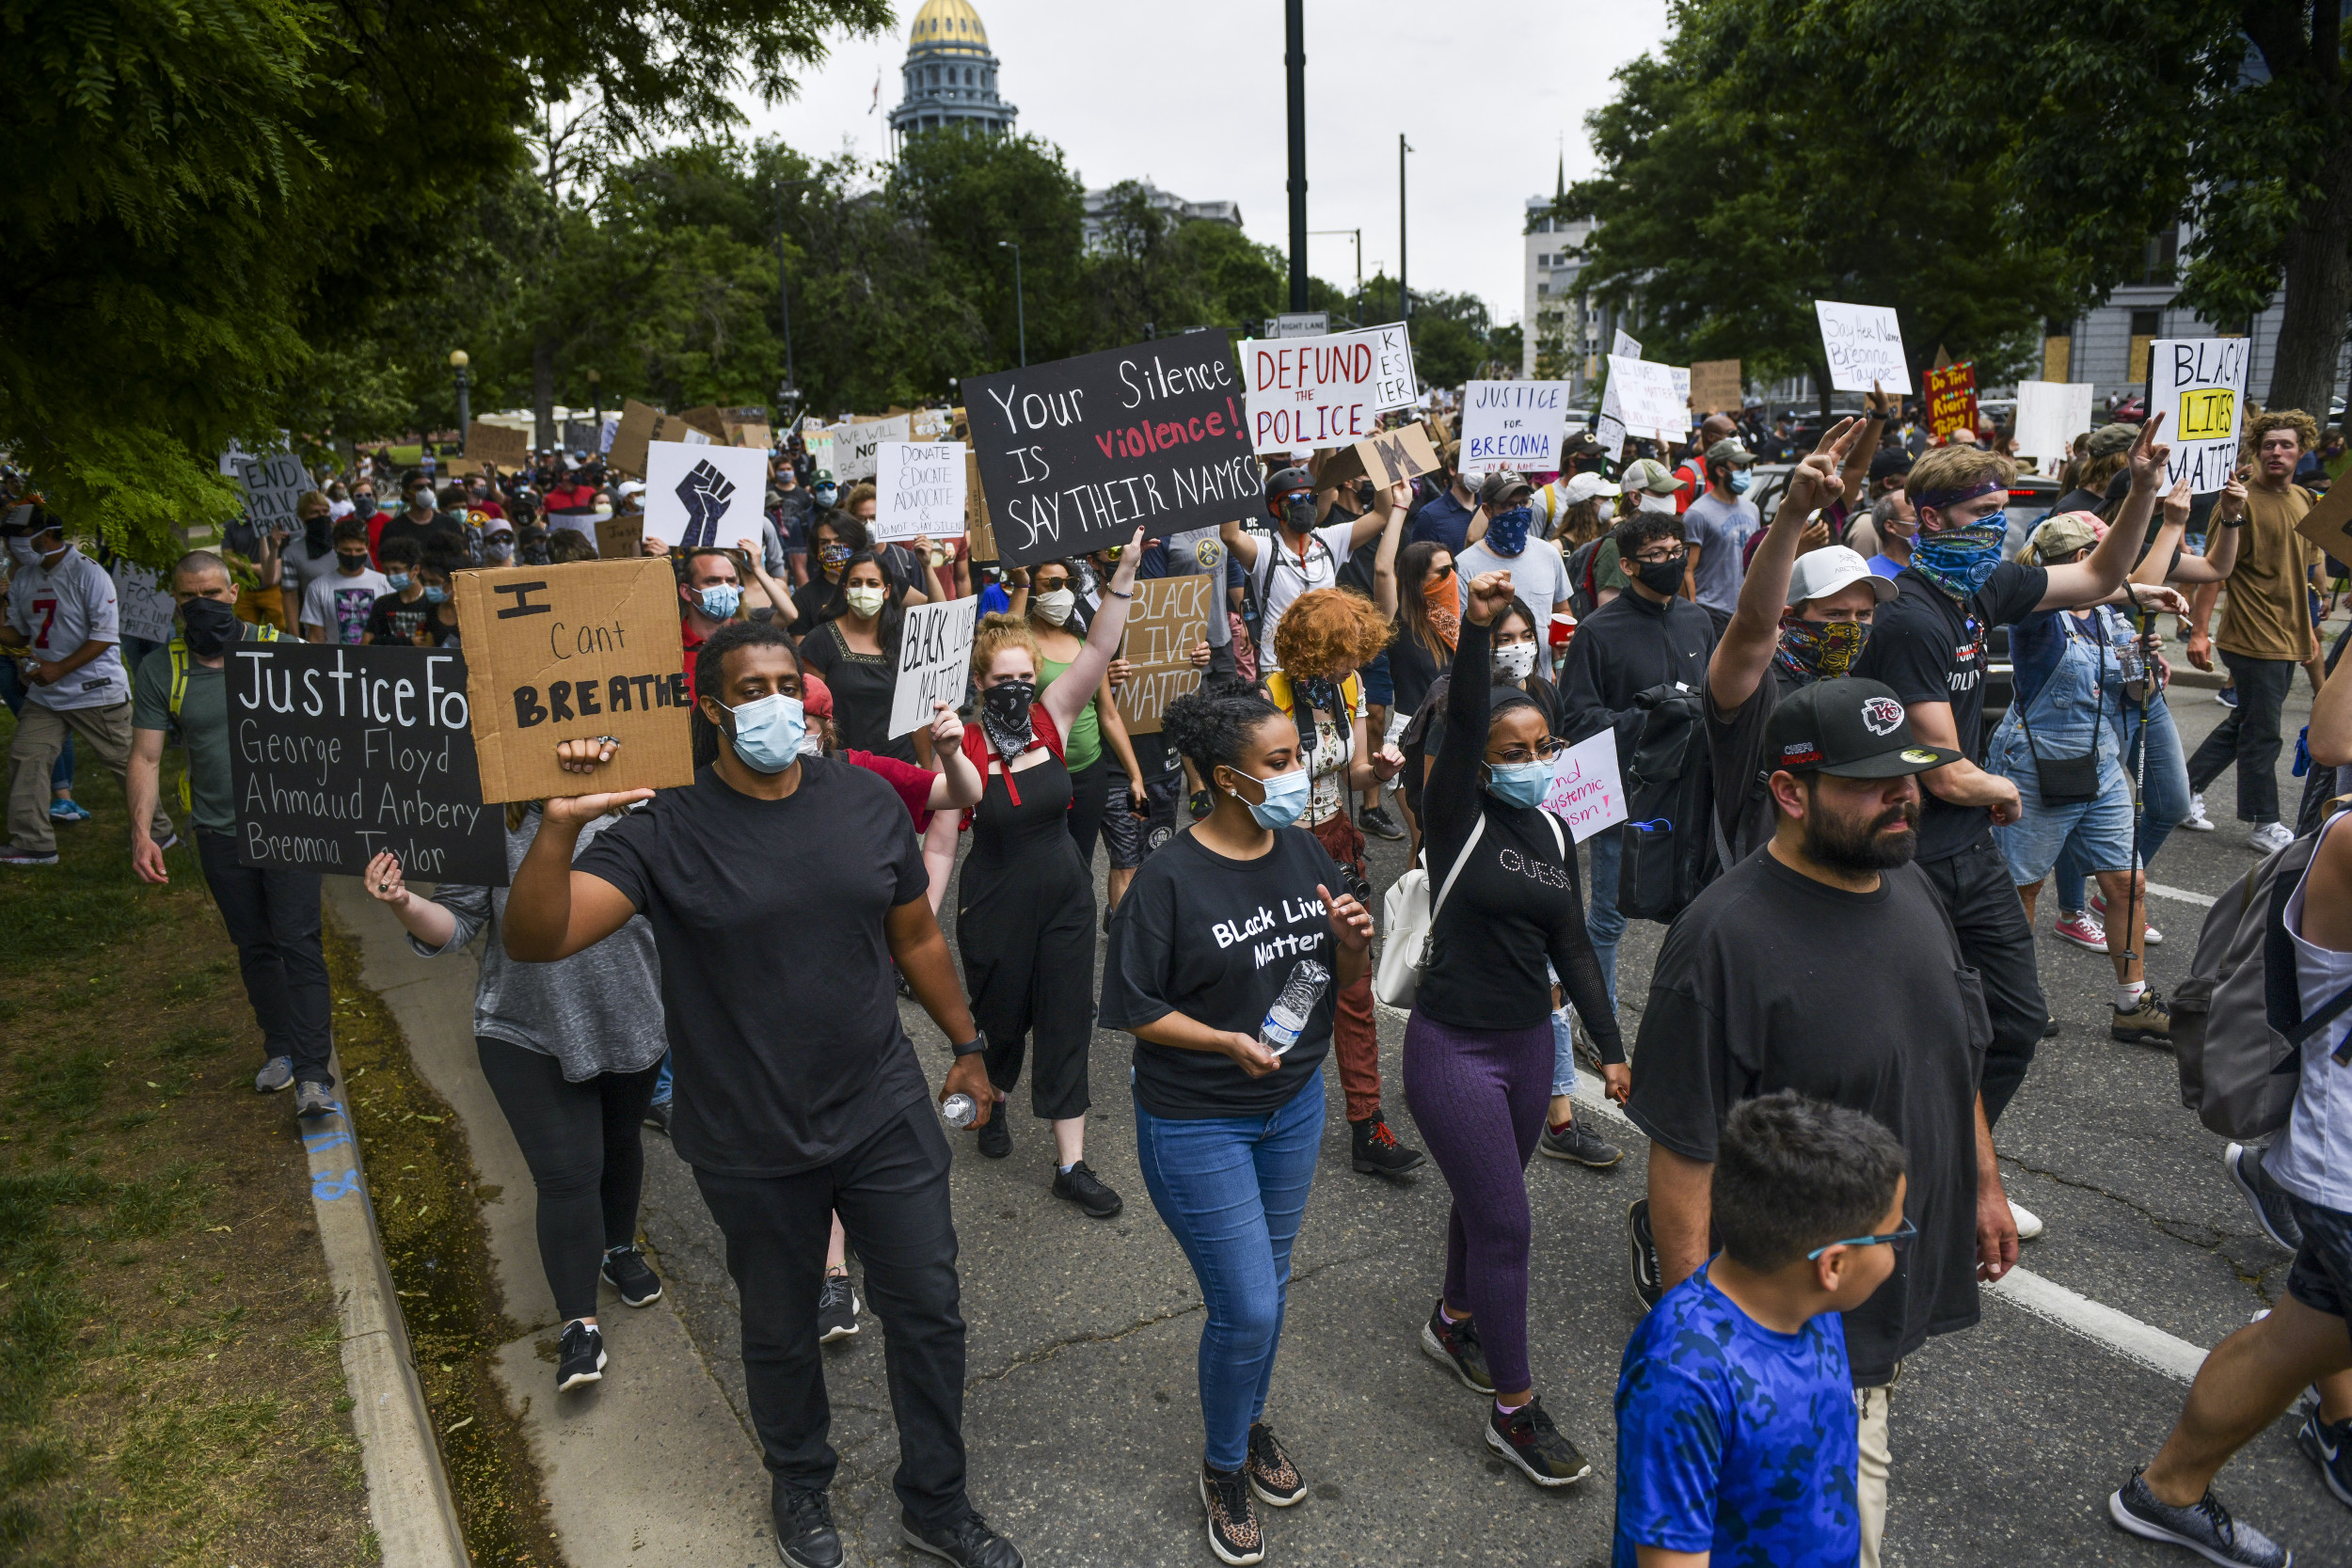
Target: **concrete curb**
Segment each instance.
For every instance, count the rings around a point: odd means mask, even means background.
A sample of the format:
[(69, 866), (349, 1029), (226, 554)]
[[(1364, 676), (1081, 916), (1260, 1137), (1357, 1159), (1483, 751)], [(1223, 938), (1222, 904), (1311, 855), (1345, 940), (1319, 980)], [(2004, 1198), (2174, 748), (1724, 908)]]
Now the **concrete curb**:
[[(342, 1355), (362, 1458), (371, 1517), (386, 1568), (470, 1568), (363, 1177), (360, 1152), (354, 1129), (339, 1101), (337, 1112), (303, 1124), (303, 1142), (310, 1165), (313, 1211), (339, 1307)], [(339, 1055), (329, 1058), (339, 1086), (344, 1081)]]

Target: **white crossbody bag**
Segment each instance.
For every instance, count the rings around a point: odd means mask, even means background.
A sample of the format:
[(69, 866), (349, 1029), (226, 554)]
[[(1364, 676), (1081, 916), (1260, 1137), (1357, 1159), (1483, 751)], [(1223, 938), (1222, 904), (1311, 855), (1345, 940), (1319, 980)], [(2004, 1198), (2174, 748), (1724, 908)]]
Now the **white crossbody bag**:
[[(1419, 866), (1408, 868), (1389, 889), (1383, 900), (1384, 941), (1375, 977), (1374, 990), (1378, 1000), (1399, 1009), (1411, 1009), (1421, 980), (1431, 958), (1435, 920), (1485, 830), (1483, 812), (1438, 892), (1434, 906), (1429, 898), (1427, 872)], [(1565, 862), (1568, 853), (1557, 816), (1544, 813)]]

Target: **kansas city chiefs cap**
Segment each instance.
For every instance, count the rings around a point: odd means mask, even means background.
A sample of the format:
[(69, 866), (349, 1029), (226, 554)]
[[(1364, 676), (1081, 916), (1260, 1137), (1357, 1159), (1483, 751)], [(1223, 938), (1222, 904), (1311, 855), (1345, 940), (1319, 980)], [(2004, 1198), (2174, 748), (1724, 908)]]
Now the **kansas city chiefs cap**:
[(1923, 744), (1914, 736), (1903, 705), (1888, 686), (1867, 679), (1841, 678), (1816, 682), (1784, 697), (1765, 726), (1762, 771), (1819, 772), (1847, 778), (1885, 778), (1923, 772), (1961, 759), (1960, 752)]

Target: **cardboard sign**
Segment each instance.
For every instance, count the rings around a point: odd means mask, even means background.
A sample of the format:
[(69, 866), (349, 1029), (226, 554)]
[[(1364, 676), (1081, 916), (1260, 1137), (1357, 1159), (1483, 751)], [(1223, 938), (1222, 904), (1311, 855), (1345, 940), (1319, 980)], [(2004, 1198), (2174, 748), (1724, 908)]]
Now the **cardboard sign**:
[(246, 517), (259, 531), (278, 529), (298, 530), (294, 506), (299, 496), (314, 487), (299, 458), (284, 451), (262, 458), (234, 451), (223, 459), (223, 470), (235, 479), (246, 495)]
[(1977, 420), (1977, 390), (1973, 361), (1946, 364), (1931, 371), (1926, 378), (1931, 433), (1940, 438), (1961, 430), (1974, 431)]
[(1897, 313), (1894, 309), (1816, 300), (1816, 308), (1833, 389), (1869, 392), (1875, 382), (1885, 390), (1910, 394), (1914, 388), (1903, 348)]
[(992, 562), (997, 560), (998, 547), (981, 485), (977, 453), (967, 446), (964, 459), (965, 480), (965, 531), (968, 537), (969, 560), (976, 562)]
[(2296, 526), (2296, 531), (2337, 562), (2352, 566), (2352, 483), (2339, 483), (2322, 495)]
[(1691, 383), (1689, 404), (1692, 413), (1700, 416), (1718, 412), (1737, 414), (1744, 405), (1741, 360), (1734, 359), (1694, 362), (1690, 368)]
[(1376, 484), (1387, 485), (1437, 471), (1441, 465), (1423, 425), (1417, 423), (1388, 431), (1339, 450), (1326, 460), (1316, 478), (1317, 488), (1334, 487), (1368, 474)]
[(771, 429), (766, 422), (747, 421), (740, 423), (731, 423), (728, 428), (730, 445), (766, 451), (774, 446)]
[(955, 421), (948, 410), (920, 409), (910, 414), (910, 439), (918, 442), (939, 442), (949, 438)]
[(643, 531), (669, 544), (689, 548), (713, 545), (731, 546), (739, 538), (760, 536), (768, 466), (762, 451), (658, 440), (648, 443)]
[(952, 709), (961, 706), (965, 699), (978, 601), (976, 594), (912, 607), (905, 609), (888, 734), (895, 737), (928, 727), (933, 719), (933, 702), (945, 702)]
[(1199, 688), (1203, 673), (1190, 662), (1190, 651), (1207, 638), (1208, 614), (1219, 605), (1222, 572), (1137, 580), (1123, 640), (1123, 655), (1135, 668), (1134, 675), (1117, 689), (1117, 704), (1130, 734), (1157, 734), (1168, 704)]
[(1139, 525), (1155, 537), (1248, 515), (1257, 508), (1263, 480), (1246, 436), (1230, 338), (1220, 330), (1207, 330), (964, 380), (973, 441), (1000, 560), (1015, 566), (1128, 542)]
[(878, 473), (880, 447), (887, 441), (905, 442), (911, 438), (912, 425), (909, 415), (853, 421), (834, 429), (839, 464), (834, 469), (836, 480), (845, 489), (852, 483), (873, 481)]
[(1552, 778), (1543, 806), (1560, 816), (1577, 844), (1604, 829), (1626, 821), (1629, 814), (1622, 780), (1614, 730), (1605, 730), (1563, 752), (1554, 764)]
[[(702, 433), (722, 444), (728, 444), (727, 422), (724, 412), (715, 405), (699, 405), (674, 417), (689, 427)], [(678, 436), (673, 435), (666, 438), (678, 439)]]
[(871, 533), (876, 541), (951, 536), (962, 532), (965, 521), (966, 448), (959, 443), (883, 442), (880, 448), (877, 479), (877, 510)]
[(1467, 473), (1505, 469), (1525, 472), (1557, 471), (1569, 396), (1569, 383), (1563, 381), (1472, 381), (1466, 382), (1462, 390), (1461, 446), (1458, 467)]
[(2150, 416), (2161, 413), (2168, 417), (2160, 437), (2171, 443), (2165, 482), (2168, 488), (2186, 476), (2195, 494), (2220, 491), (2238, 464), (2250, 341), (2240, 337), (2153, 341), (2148, 370)]
[(1354, 332), (1317, 337), (1245, 342), (1241, 348), (1251, 451), (1265, 454), (1346, 444), (1376, 433), (1378, 414), (1415, 404), (1418, 388), (1406, 326), (1394, 324)]
[(646, 447), (652, 436), (656, 426), (664, 417), (660, 410), (632, 399), (625, 402), (605, 451), (608, 467), (626, 474), (643, 475), (646, 461)]
[[(688, 689), (683, 672), (676, 578), (667, 558), (463, 571), (454, 575), (453, 594), (467, 662), (467, 688), (478, 756), (482, 800), (497, 803), (574, 794), (682, 785), (692, 782)], [(613, 762), (588, 775), (565, 772), (556, 764), (556, 742), (611, 735), (623, 742)]]
[(1613, 356), (1608, 356), (1609, 376), (1604, 395), (1603, 415), (1615, 417), (1631, 434), (1671, 442), (1689, 427), (1686, 400), (1677, 393), (1671, 366)]
[(2013, 432), (2019, 453), (2044, 460), (2063, 460), (2070, 452), (2074, 437), (2091, 429), (2092, 385), (2038, 381), (2019, 381)]
[(178, 631), (175, 622), (176, 605), (156, 573), (119, 560), (110, 571), (117, 599), (119, 636), (126, 641), (135, 639), (157, 642), (167, 642)]
[(531, 456), (529, 436), (524, 431), (502, 424), (493, 424), (477, 420), (469, 423), (465, 443), (466, 460), (470, 463), (494, 463), (503, 467), (518, 468), (529, 465)]
[(639, 558), (642, 554), (645, 522), (642, 514), (631, 513), (601, 515), (596, 518), (594, 533), (598, 558), (608, 560)]
[(426, 880), (503, 885), (508, 881), (502, 814), (485, 804), (480, 790), (469, 719), (466, 657), (455, 649), (325, 644), (284, 640), (236, 644), (226, 670), (238, 863), (247, 866), (284, 866), (326, 874), (359, 875), (375, 853), (397, 854), (405, 875)]

